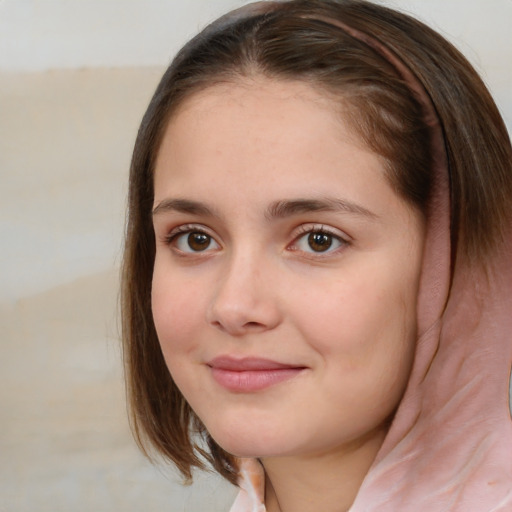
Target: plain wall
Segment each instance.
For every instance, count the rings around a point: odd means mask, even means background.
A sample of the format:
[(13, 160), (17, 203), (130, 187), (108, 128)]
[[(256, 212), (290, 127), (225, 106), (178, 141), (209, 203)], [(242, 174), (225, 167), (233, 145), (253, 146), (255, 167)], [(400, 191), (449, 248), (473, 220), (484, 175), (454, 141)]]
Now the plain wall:
[[(182, 43), (218, 14), (243, 3), (232, 0), (175, 1), (171, 0), (5, 0), (0, 5), (0, 231), (1, 242), (0, 333), (2, 341), (0, 403), (0, 509), (11, 512), (114, 511), (212, 512), (226, 510), (234, 492), (214, 476), (201, 477), (195, 486), (183, 488), (173, 470), (151, 467), (138, 452), (131, 438), (126, 419), (118, 337), (117, 312), (118, 270), (121, 254), (127, 174), (132, 146), (141, 116), (168, 61)], [(397, 0), (388, 3), (417, 15), (449, 37), (479, 69), (492, 90), (508, 124), (512, 127), (512, 1), (506, 0)]]

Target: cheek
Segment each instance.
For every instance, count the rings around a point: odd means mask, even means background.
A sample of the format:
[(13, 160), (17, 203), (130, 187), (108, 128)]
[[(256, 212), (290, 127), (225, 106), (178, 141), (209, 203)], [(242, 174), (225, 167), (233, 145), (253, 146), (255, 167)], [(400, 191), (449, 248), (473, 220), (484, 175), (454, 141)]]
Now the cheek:
[(198, 343), (199, 337), (198, 330), (204, 321), (201, 312), (201, 292), (193, 285), (193, 281), (182, 279), (177, 275), (173, 275), (168, 272), (162, 272), (156, 263), (154, 273), (152, 287), (152, 307), (153, 319), (161, 349), (168, 369), (175, 383), (187, 399), (201, 395), (201, 383), (192, 379), (191, 367), (197, 363)]
[(194, 333), (201, 321), (200, 315), (202, 294), (193, 285), (194, 281), (184, 282), (175, 276), (171, 277), (168, 273), (162, 272), (156, 262), (154, 271), (151, 296), (153, 319), (159, 340), (166, 359), (168, 354), (191, 350), (193, 347)]
[(331, 348), (357, 351), (374, 344), (380, 339), (396, 339), (399, 332), (403, 338), (403, 331), (414, 329), (415, 321), (415, 294), (413, 290), (409, 291), (406, 283), (402, 283), (389, 279), (384, 272), (367, 272), (363, 275), (354, 275), (339, 281), (322, 283), (315, 291), (307, 294), (296, 294), (295, 307), (302, 326), (317, 343), (327, 350)]
[(297, 310), (303, 312), (299, 317), (302, 334), (321, 357), (325, 366), (331, 369), (332, 389), (339, 385), (340, 375), (344, 375), (344, 381), (358, 393), (379, 393), (390, 390), (392, 400), (401, 393), (410, 372), (416, 339), (416, 285), (409, 279), (392, 279), (389, 266), (367, 269), (365, 273), (356, 272), (337, 282), (326, 283), (315, 293), (309, 293), (306, 299), (302, 298)]

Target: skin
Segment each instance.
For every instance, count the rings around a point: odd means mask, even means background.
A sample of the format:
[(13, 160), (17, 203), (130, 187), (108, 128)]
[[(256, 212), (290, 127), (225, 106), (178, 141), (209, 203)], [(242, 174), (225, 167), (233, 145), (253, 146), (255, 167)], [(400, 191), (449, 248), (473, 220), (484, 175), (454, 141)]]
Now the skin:
[[(236, 456), (260, 458), (266, 470), (266, 505), (269, 512), (339, 511), (348, 509), (386, 434), (386, 422), (400, 401), (410, 372), (416, 336), (416, 304), (424, 238), (424, 217), (394, 192), (385, 176), (382, 158), (368, 150), (343, 120), (342, 110), (308, 84), (256, 78), (250, 81), (214, 86), (187, 99), (171, 119), (158, 154), (155, 171), (154, 227), (157, 241), (152, 293), (153, 317), (166, 362), (178, 387), (219, 445)], [(217, 383), (210, 363), (215, 357), (226, 356), (237, 359), (251, 357), (263, 358), (292, 366), (291, 377), (257, 391), (233, 391)], [(317, 233), (324, 245), (311, 243), (310, 233)]]

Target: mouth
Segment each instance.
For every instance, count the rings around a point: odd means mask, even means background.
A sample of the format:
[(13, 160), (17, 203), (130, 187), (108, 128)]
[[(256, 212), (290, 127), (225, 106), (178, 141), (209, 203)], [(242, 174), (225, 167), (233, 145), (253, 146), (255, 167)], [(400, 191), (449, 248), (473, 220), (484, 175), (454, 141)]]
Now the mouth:
[(244, 358), (240, 359), (224, 356), (213, 359), (213, 360), (206, 364), (211, 368), (212, 376), (217, 383), (224, 388), (232, 392), (247, 393), (259, 391), (289, 380), (297, 376), (304, 371), (307, 367), (281, 363), (267, 359), (255, 358)]

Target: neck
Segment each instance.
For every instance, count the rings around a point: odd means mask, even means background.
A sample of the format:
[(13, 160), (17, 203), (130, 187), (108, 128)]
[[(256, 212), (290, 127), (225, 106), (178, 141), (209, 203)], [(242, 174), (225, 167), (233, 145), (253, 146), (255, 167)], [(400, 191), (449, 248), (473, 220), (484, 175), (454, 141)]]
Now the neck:
[(261, 460), (265, 470), (265, 503), (267, 512), (319, 512), (345, 512), (349, 510), (368, 471), (385, 437), (385, 430), (379, 430), (371, 433), (363, 439), (327, 452), (298, 456), (267, 458)]

